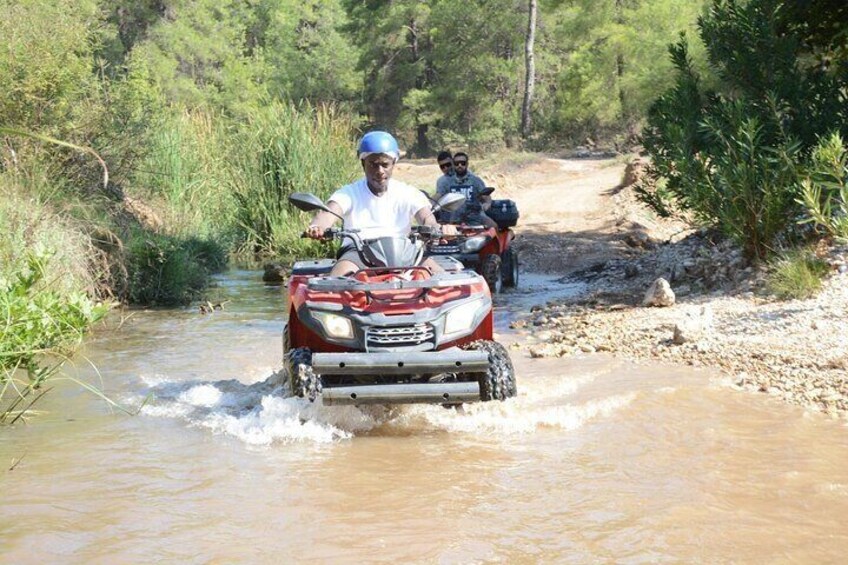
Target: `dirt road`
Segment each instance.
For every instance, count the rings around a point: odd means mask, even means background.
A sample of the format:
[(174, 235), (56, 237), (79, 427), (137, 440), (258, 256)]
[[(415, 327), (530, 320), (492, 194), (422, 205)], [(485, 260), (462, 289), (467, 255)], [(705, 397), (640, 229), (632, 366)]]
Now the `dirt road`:
[[(530, 271), (565, 275), (610, 259), (632, 256), (634, 251), (625, 244), (624, 238), (629, 232), (650, 230), (654, 234), (664, 231), (648, 213), (635, 203), (631, 195), (620, 190), (625, 164), (624, 159), (561, 159), (534, 155), (522, 161), (506, 161), (498, 158), (483, 162), (477, 172), (489, 186), (497, 187), (493, 198), (509, 198), (517, 203), (520, 214), (516, 245), (520, 252), (523, 268)], [(432, 191), (440, 172), (433, 161), (419, 160), (398, 163), (395, 177), (423, 189)]]

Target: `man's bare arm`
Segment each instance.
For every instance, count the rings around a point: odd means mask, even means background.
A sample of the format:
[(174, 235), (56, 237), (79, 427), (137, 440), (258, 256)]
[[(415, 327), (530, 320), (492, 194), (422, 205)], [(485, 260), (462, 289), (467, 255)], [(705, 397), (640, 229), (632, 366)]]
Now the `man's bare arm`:
[[(436, 227), (440, 225), (429, 207), (424, 207), (415, 213), (415, 219), (419, 224), (434, 227)], [(442, 233), (446, 235), (456, 235), (456, 227), (451, 224), (441, 225)]]
[[(314, 216), (305, 232), (308, 237), (315, 239), (322, 239), (325, 231), (338, 221), (337, 217), (323, 210), (319, 210)], [(343, 213), (341, 207), (334, 201), (330, 201), (327, 205), (329, 209), (341, 216)]]

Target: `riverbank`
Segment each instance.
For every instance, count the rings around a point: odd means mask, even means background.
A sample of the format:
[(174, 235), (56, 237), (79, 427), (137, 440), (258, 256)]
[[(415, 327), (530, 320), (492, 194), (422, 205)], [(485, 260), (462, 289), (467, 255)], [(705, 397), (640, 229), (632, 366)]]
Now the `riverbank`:
[[(588, 290), (579, 296), (534, 306), (526, 318), (512, 324), (528, 334), (524, 348), (534, 357), (563, 357), (601, 352), (634, 361), (653, 360), (720, 369), (734, 389), (771, 394), (781, 400), (848, 420), (848, 334), (844, 317), (848, 307), (848, 247), (822, 248), (818, 253), (831, 269), (819, 294), (807, 300), (779, 300), (767, 290), (767, 268), (750, 264), (734, 246), (714, 233), (693, 230), (685, 224), (657, 218), (636, 200), (632, 190), (633, 175), (622, 160), (547, 160), (511, 173), (506, 196), (517, 200), (523, 215), (517, 230), (517, 243), (526, 270), (562, 275), (562, 282), (583, 282)], [(655, 297), (651, 301), (667, 306), (646, 305), (646, 294), (658, 278), (663, 278), (673, 298)]]
[[(601, 353), (632, 361), (651, 360), (714, 368), (726, 375), (729, 386), (746, 391), (769, 394), (784, 401), (848, 420), (848, 334), (844, 317), (848, 309), (848, 247), (836, 247), (818, 250), (832, 271), (818, 296), (804, 300), (779, 300), (768, 291), (766, 268), (749, 264), (738, 249), (714, 234), (694, 230), (688, 225), (656, 217), (636, 200), (632, 190), (633, 172), (625, 166), (628, 159), (525, 157), (512, 162), (501, 159), (481, 163), (479, 172), (487, 183), (497, 187), (495, 197), (515, 199), (521, 214), (515, 244), (521, 255), (522, 271), (558, 275), (563, 282), (584, 282), (587, 292), (567, 299), (537, 304), (512, 326), (527, 336), (521, 347), (534, 357), (568, 357)], [(400, 178), (425, 187), (439, 175), (432, 162), (403, 163)], [(657, 278), (664, 278), (675, 298), (669, 306), (643, 306), (646, 293)]]
[[(615, 271), (600, 277), (574, 276), (568, 279), (586, 281), (592, 290), (574, 298), (535, 306), (528, 317), (512, 324), (527, 331), (528, 339), (524, 347), (533, 357), (564, 357), (604, 352), (629, 360), (653, 360), (718, 369), (726, 375), (731, 386), (740, 390), (767, 393), (787, 402), (825, 413), (835, 418), (848, 419), (848, 335), (845, 331), (845, 313), (848, 309), (848, 273), (840, 273), (838, 266), (845, 264), (845, 249), (832, 251), (834, 273), (825, 283), (822, 292), (812, 299), (781, 301), (765, 294), (746, 278), (742, 287), (754, 286), (755, 290), (733, 291), (690, 291), (667, 307), (642, 305), (648, 284), (643, 280), (616, 279)], [(647, 258), (629, 264), (642, 265)], [(677, 288), (688, 286), (682, 282)]]

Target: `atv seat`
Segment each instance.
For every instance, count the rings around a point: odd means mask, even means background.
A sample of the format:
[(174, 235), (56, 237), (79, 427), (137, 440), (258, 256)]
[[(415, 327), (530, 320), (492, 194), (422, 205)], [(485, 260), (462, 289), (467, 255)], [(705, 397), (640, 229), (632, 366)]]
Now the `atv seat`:
[(319, 259), (315, 260), (296, 261), (292, 268), (292, 275), (304, 275), (308, 276), (326, 274), (330, 272), (335, 263), (335, 259)]

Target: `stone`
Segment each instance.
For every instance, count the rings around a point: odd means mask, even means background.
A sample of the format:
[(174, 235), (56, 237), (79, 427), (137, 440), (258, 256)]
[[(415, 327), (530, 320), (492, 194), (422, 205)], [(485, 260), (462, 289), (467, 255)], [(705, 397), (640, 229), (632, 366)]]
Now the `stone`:
[(674, 293), (671, 288), (669, 283), (663, 278), (657, 278), (650, 286), (646, 292), (641, 305), (645, 306), (669, 307), (675, 304), (676, 298)]
[(264, 282), (273, 283), (283, 283), (286, 279), (286, 271), (284, 266), (279, 263), (270, 263), (265, 265), (264, 266), (264, 271), (262, 279)]

